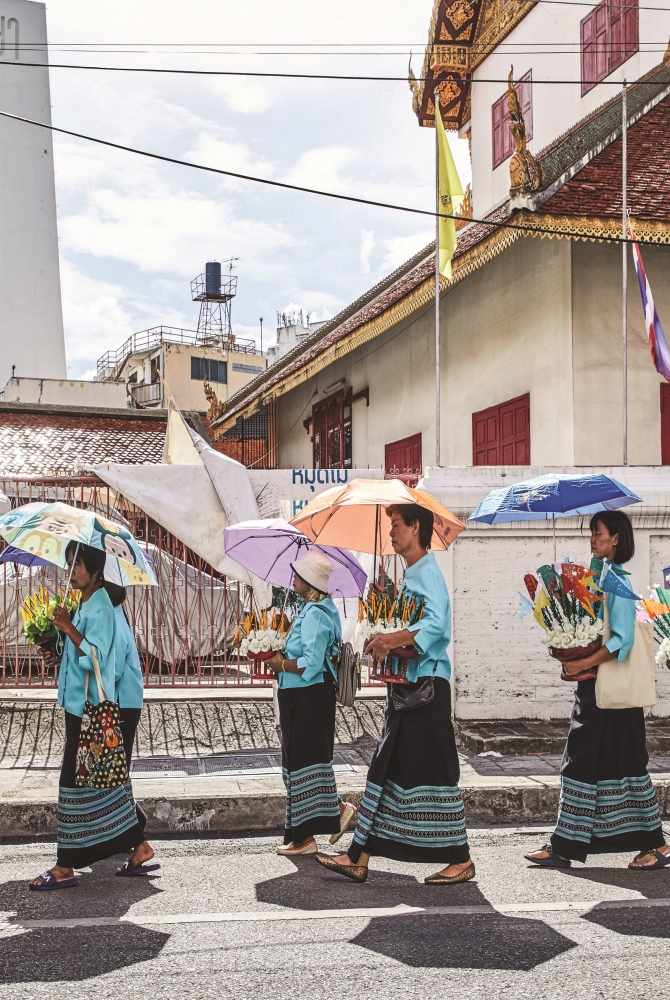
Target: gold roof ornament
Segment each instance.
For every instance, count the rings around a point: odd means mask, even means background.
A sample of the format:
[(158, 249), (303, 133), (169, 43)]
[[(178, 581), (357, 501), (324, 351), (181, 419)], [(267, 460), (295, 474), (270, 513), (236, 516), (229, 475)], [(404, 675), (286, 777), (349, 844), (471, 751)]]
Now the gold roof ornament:
[(224, 403), (219, 400), (214, 390), (208, 381), (204, 379), (203, 384), (205, 396), (210, 405), (207, 414), (207, 418), (210, 423), (222, 415), (224, 408)]
[(509, 166), (510, 178), (510, 194), (511, 198), (538, 190), (542, 183), (544, 174), (542, 166), (538, 164), (532, 154), (527, 150), (525, 124), (522, 111), (513, 81), (513, 65), (508, 78), (508, 105), (510, 117), (510, 128), (515, 142), (515, 151), (512, 155)]

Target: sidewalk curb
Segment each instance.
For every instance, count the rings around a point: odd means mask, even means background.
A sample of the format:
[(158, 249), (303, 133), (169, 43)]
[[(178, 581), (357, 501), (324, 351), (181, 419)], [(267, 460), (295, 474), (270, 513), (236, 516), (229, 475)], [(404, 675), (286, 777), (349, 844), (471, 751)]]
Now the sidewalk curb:
[[(248, 831), (276, 830), (283, 828), (285, 816), (285, 798), (282, 793), (214, 796), (137, 797), (148, 816), (147, 831), (149, 835), (194, 832), (244, 833)], [(467, 821), (470, 826), (485, 825), (522, 825), (532, 823), (553, 823), (556, 817), (560, 790), (558, 784), (546, 784), (538, 781), (537, 785), (516, 784), (476, 787), (462, 786)], [(57, 805), (55, 801), (12, 801), (0, 800), (0, 838), (55, 837), (57, 825)], [(654, 781), (661, 817), (668, 817), (670, 802), (670, 778), (664, 777)], [(346, 784), (341, 783), (340, 792), (348, 800), (359, 806), (362, 792), (360, 788), (347, 790)]]

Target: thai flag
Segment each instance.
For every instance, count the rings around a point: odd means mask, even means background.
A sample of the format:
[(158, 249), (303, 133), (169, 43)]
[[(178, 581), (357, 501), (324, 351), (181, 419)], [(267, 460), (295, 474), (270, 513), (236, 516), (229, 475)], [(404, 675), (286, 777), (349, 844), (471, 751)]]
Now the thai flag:
[(639, 247), (634, 232), (630, 226), (634, 262), (638, 280), (652, 357), (656, 370), (670, 383), (670, 350), (656, 310), (651, 290), (644, 267)]

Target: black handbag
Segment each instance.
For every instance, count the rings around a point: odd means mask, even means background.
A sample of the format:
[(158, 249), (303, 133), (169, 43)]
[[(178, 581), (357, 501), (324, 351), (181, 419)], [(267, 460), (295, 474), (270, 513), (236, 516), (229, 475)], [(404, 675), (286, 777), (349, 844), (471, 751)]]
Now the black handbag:
[(430, 676), (417, 683), (417, 686), (412, 689), (406, 686), (394, 684), (391, 694), (391, 700), (395, 711), (406, 711), (424, 707), (432, 702), (435, 696), (434, 681), (433, 677)]

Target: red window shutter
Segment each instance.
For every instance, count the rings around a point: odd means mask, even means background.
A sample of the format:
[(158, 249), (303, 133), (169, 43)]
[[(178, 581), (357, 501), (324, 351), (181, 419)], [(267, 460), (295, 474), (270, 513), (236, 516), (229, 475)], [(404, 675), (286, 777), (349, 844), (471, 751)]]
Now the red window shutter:
[(590, 90), (595, 85), (591, 82), (595, 80), (595, 11), (592, 11), (582, 19), (580, 26), (581, 42), (581, 73), (582, 85), (581, 90), (582, 96)]
[(639, 15), (638, 0), (624, 0), (625, 5), (621, 11), (623, 26), (622, 35), (623, 53), (621, 62), (624, 62), (637, 52), (639, 47)]
[(473, 465), (530, 465), (530, 395), (525, 395), (472, 415), (473, 437)]
[(385, 473), (391, 475), (421, 475), (423, 470), (422, 463), (422, 435), (419, 434), (385, 445)]
[(602, 2), (595, 10), (595, 80), (600, 81), (605, 79), (609, 72), (609, 54), (608, 37), (609, 33), (608, 16), (608, 7)]
[(533, 136), (532, 97), (532, 71), (530, 71), (522, 77), (517, 85), (517, 91), (524, 119), (527, 141), (531, 140)]
[(622, 29), (623, 23), (621, 0), (616, 0), (615, 4), (607, 7), (607, 13), (609, 18), (608, 31), (608, 64), (607, 71), (611, 72), (624, 62), (624, 50)]
[(661, 461), (663, 465), (670, 465), (670, 384), (665, 383), (661, 383), (660, 388), (661, 420)]
[(492, 105), (492, 148), (493, 170), (504, 160), (503, 151), (502, 112), (503, 110), (501, 101), (499, 100)]

